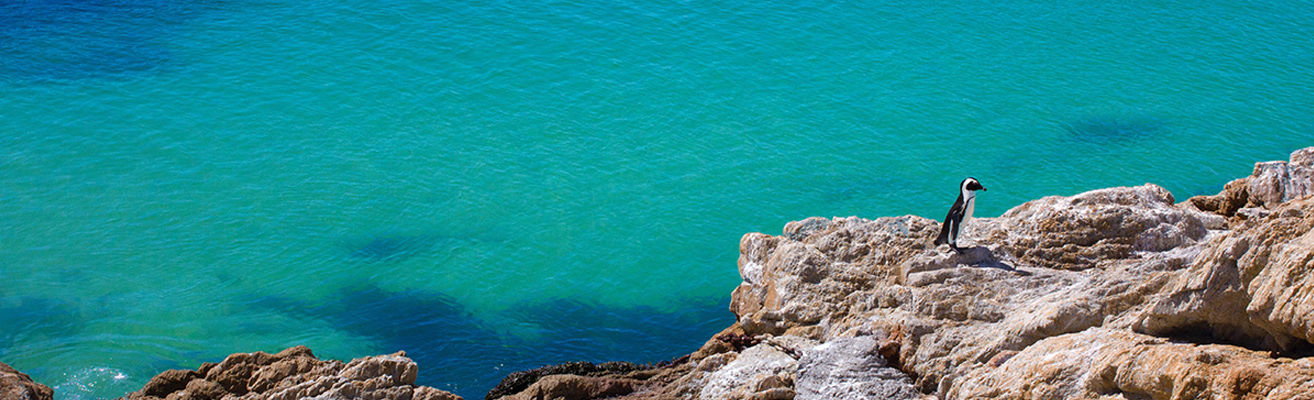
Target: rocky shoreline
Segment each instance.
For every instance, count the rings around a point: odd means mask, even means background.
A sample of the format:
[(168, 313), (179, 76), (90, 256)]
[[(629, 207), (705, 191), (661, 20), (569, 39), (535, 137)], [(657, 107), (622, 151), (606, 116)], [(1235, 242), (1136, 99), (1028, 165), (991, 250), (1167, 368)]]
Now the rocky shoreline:
[(1228, 183), (1222, 193), (1177, 202), (1169, 192), (1153, 184), (1097, 190), (1068, 197), (1048, 197), (1025, 203), (996, 218), (977, 219), (966, 227), (963, 255), (930, 246), (940, 223), (919, 217), (805, 219), (787, 224), (779, 237), (750, 232), (741, 239), (739, 268), (743, 283), (733, 291), (730, 308), (739, 320), (682, 362), (653, 371), (586, 377), (553, 374), (504, 399), (603, 398), (597, 391), (561, 389), (626, 381), (633, 391), (615, 399), (924, 399), (1071, 399), (1310, 399), (1314, 397), (1314, 318), (1314, 147), (1295, 151), (1289, 161), (1259, 162), (1251, 176)]
[[(738, 320), (690, 355), (661, 365), (571, 363), (512, 374), (487, 399), (949, 399), (988, 398), (1011, 399), (1314, 399), (1314, 261), (1314, 149), (1294, 151), (1289, 161), (1257, 162), (1253, 175), (1228, 183), (1221, 193), (1177, 202), (1169, 192), (1153, 184), (1096, 190), (1069, 197), (1054, 196), (1027, 202), (995, 218), (977, 219), (965, 226), (962, 254), (931, 246), (940, 223), (916, 216), (877, 218), (811, 218), (787, 224), (779, 237), (752, 232), (741, 239), (739, 269), (743, 283), (732, 292), (730, 308)], [(451, 393), (414, 384), (417, 367), (404, 353), (362, 358), (346, 363), (316, 359), (308, 348), (295, 347), (276, 354), (244, 353), (192, 370), (165, 371), (126, 399), (460, 399)], [(50, 389), (0, 363), (0, 398), (50, 399)]]

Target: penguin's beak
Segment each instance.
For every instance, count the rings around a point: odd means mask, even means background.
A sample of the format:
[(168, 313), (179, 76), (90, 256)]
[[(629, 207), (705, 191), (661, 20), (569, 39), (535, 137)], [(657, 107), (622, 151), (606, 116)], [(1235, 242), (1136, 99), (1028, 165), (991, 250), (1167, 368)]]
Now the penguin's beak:
[(981, 189), (983, 191), (987, 191), (987, 190), (983, 185)]

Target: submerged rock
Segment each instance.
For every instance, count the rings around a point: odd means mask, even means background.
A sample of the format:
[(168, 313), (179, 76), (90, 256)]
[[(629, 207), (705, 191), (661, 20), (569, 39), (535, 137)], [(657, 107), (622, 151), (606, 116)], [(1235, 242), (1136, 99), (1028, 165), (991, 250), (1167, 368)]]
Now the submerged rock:
[(233, 354), (218, 364), (206, 363), (196, 370), (168, 370), (154, 377), (140, 390), (123, 397), (128, 400), (175, 399), (217, 400), (222, 399), (265, 400), (292, 400), (304, 398), (425, 400), (460, 400), (459, 396), (429, 387), (413, 385), (419, 368), (404, 352), (356, 359), (346, 364), (335, 360), (320, 360), (314, 356), (309, 348), (298, 346), (271, 355), (263, 352)]
[(18, 371), (7, 364), (0, 362), (0, 400), (49, 400), (53, 399), (53, 390), (48, 386), (35, 382), (28, 375)]

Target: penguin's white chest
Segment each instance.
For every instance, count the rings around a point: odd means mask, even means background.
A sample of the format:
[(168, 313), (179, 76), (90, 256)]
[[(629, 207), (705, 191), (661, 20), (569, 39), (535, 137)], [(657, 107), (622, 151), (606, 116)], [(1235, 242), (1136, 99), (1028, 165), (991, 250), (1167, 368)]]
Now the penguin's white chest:
[(975, 202), (975, 197), (973, 192), (973, 195), (970, 195), (965, 198), (965, 209), (962, 220), (959, 224), (965, 223), (972, 218), (974, 212)]

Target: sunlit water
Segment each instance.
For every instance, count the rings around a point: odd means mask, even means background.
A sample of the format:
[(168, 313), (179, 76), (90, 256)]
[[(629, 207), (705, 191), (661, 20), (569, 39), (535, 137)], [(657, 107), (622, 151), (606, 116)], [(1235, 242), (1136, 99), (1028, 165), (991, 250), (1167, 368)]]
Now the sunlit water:
[(0, 360), (55, 388), (60, 399), (118, 397), (165, 369), (196, 367), (234, 353), (308, 345), (321, 357), (343, 359), (404, 350), (421, 364), (420, 381), (477, 400), (507, 372), (567, 361), (661, 362), (688, 353), (734, 319), (725, 307), (736, 284), (737, 239), (746, 232), (778, 233), (784, 223), (810, 216), (943, 216), (962, 177), (975, 176), (990, 190), (979, 197), (978, 216), (994, 216), (1029, 199), (1113, 186), (1158, 183), (1178, 197), (1216, 193), (1228, 180), (1248, 175), (1255, 161), (1285, 159), (1292, 150), (1314, 144), (1314, 5), (1309, 2), (904, 2), (765, 4), (761, 2), (531, 1), (7, 0), (0, 3), (0, 348)]

